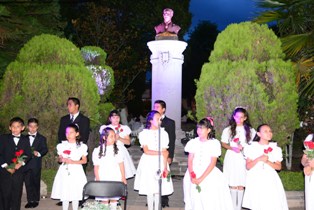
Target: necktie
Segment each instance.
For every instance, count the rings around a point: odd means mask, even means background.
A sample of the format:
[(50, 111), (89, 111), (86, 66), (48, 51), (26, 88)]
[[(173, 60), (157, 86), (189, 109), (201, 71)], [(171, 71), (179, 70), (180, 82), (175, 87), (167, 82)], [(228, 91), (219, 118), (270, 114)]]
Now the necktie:
[(14, 139), (15, 138), (20, 139), (20, 136), (16, 136), (12, 135)]
[(37, 136), (35, 135), (29, 135), (27, 136), (35, 138)]
[(74, 121), (74, 115), (70, 115), (70, 120), (72, 124)]

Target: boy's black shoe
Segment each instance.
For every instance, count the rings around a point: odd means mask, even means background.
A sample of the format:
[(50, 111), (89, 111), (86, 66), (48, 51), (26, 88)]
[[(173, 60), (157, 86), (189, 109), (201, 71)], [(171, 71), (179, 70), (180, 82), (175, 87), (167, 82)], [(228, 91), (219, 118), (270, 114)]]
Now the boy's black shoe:
[(62, 202), (61, 201), (55, 204), (58, 206), (62, 206)]
[(32, 208), (36, 208), (39, 204), (39, 202), (33, 202), (32, 204)]
[(25, 208), (33, 208), (32, 205), (32, 203), (28, 202), (25, 206)]

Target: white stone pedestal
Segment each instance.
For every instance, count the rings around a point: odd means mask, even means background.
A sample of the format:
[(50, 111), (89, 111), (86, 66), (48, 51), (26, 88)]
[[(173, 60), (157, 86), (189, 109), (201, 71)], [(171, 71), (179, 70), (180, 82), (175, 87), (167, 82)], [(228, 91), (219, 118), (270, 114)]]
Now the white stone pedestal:
[(147, 43), (149, 48), (152, 53), (150, 60), (152, 64), (152, 108), (155, 100), (164, 100), (167, 106), (166, 111), (167, 116), (175, 121), (177, 130), (181, 128), (181, 112), (182, 90), (182, 65), (184, 61), (183, 51), (186, 49), (187, 43), (182, 41), (172, 40), (159, 40), (157, 41), (152, 41)]

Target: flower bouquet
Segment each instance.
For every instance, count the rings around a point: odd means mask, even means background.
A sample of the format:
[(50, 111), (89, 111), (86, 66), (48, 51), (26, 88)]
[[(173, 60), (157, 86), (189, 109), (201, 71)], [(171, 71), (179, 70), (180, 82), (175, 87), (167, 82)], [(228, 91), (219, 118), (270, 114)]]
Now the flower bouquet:
[(84, 203), (82, 208), (80, 209), (83, 210), (110, 210), (110, 209), (109, 205), (106, 205), (100, 202), (96, 201), (91, 201), (93, 202), (86, 202)]
[(115, 126), (115, 130), (118, 135), (120, 132), (123, 132), (123, 128), (122, 130), (121, 125), (120, 123), (116, 128)]
[(15, 156), (12, 160), (12, 163), (6, 168), (10, 169), (14, 169), (17, 164), (24, 162), (27, 157), (28, 156), (24, 155), (23, 156), (24, 150), (20, 149), (22, 150), (19, 150), (15, 152)]
[[(191, 178), (194, 179), (196, 178), (196, 175), (193, 170), (190, 174)], [(197, 183), (196, 188), (199, 194), (201, 192), (201, 188)]]
[(310, 161), (311, 160), (314, 158), (314, 142), (310, 141), (306, 141), (305, 143), (304, 141), (305, 150), (303, 150), (304, 153)]

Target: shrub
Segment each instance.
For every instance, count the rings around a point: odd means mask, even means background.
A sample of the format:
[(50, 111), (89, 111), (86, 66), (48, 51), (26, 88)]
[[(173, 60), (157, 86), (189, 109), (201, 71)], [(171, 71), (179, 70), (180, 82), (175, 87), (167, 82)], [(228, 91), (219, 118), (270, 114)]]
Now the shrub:
[(296, 90), (294, 70), (292, 64), (288, 61), (283, 60), (283, 54), (280, 48), (280, 41), (271, 30), (266, 27), (253, 23), (247, 23), (233, 24), (227, 27), (217, 38), (214, 49), (209, 58), (210, 62), (203, 65), (202, 71), (199, 81), (197, 81), (197, 90), (195, 98), (197, 109), (197, 118), (200, 119), (206, 116), (210, 116), (214, 117), (217, 138), (221, 134), (224, 127), (228, 126), (228, 119), (236, 106), (244, 106), (248, 110), (253, 127), (257, 127), (260, 123), (269, 123), (274, 133), (274, 139), (282, 146), (288, 142), (288, 138), (298, 126), (297, 107), (298, 96)]
[(52, 159), (44, 162), (49, 163), (50, 167), (55, 167), (56, 163), (54, 154), (57, 141), (57, 135), (60, 117), (67, 114), (66, 103), (68, 97), (77, 97), (81, 99), (81, 112), (90, 118), (92, 123), (99, 121), (99, 117), (98, 104), (100, 99), (97, 91), (97, 87), (91, 73), (85, 66), (79, 49), (74, 46), (70, 41), (50, 35), (41, 35), (33, 38), (22, 48), (17, 60), (11, 63), (6, 69), (0, 94), (0, 103), (1, 107), (0, 114), (0, 123), (3, 128), (7, 128), (10, 117), (19, 116), (26, 120), (31, 117), (35, 117), (39, 119), (39, 131), (47, 138), (50, 151), (46, 158)]

